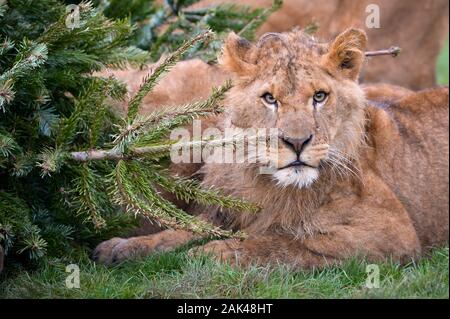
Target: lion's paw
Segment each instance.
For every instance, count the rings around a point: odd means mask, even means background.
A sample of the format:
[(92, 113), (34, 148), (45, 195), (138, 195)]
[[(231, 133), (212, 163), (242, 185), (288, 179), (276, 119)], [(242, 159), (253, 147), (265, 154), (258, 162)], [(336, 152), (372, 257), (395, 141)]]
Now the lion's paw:
[(113, 238), (113, 239), (103, 242), (97, 246), (92, 255), (94, 261), (107, 265), (116, 264), (128, 260), (144, 257), (150, 253), (150, 251), (146, 245), (138, 240), (134, 238), (127, 239), (117, 238)]
[(116, 246), (127, 241), (127, 239), (119, 238), (113, 238), (111, 239), (103, 242), (98, 245), (95, 249), (92, 254), (92, 259), (97, 262), (104, 264), (112, 264), (112, 263), (114, 256), (113, 251)]
[(142, 236), (127, 238), (129, 239), (116, 238), (103, 242), (97, 246), (93, 253), (92, 257), (96, 261), (107, 265), (114, 264), (127, 260), (140, 258), (148, 256), (153, 253), (158, 252), (162, 252), (171, 250), (191, 240), (194, 236), (190, 233), (186, 231), (166, 230), (158, 233), (146, 236)]

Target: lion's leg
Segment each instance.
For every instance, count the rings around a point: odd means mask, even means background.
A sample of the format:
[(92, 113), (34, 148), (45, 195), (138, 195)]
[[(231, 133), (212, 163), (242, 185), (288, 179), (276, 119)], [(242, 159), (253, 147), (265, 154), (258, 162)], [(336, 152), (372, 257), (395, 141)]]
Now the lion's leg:
[(98, 245), (93, 253), (93, 259), (98, 262), (109, 265), (121, 262), (125, 260), (141, 258), (151, 255), (152, 253), (169, 251), (181, 246), (196, 238), (192, 233), (181, 230), (164, 230), (158, 233), (146, 236), (131, 237), (127, 239), (123, 238), (113, 238)]
[(207, 255), (219, 261), (226, 262), (233, 265), (243, 266), (256, 265), (268, 265), (285, 264), (297, 267), (307, 268), (326, 265), (331, 265), (340, 261), (334, 255), (324, 255), (311, 251), (300, 241), (287, 236), (273, 235), (267, 235), (255, 237), (250, 237), (244, 241), (240, 241), (235, 239), (219, 240), (212, 241), (202, 246), (193, 248), (188, 252), (192, 255)]
[[(280, 263), (306, 269), (333, 265), (351, 257), (364, 257), (371, 261), (380, 261), (389, 258), (399, 262), (406, 262), (416, 258), (420, 255), (420, 246), (417, 239), (412, 236), (408, 238), (400, 238), (396, 236), (385, 236), (385, 234), (366, 233), (360, 229), (355, 229), (344, 227), (333, 229), (333, 233), (314, 236), (305, 240), (295, 240), (292, 236), (272, 235), (250, 237), (243, 241), (232, 239), (212, 241), (202, 246), (191, 249), (190, 254), (204, 254), (209, 255), (218, 260), (242, 266), (247, 266), (251, 264), (262, 265), (275, 265)], [(367, 238), (372, 238), (370, 242)], [(382, 240), (374, 239), (377, 237)]]
[(197, 254), (209, 254), (217, 259), (239, 265), (260, 264), (260, 265), (281, 263), (303, 268), (321, 267), (334, 264), (351, 257), (364, 257), (372, 261), (379, 261), (388, 258), (401, 262), (406, 262), (419, 257), (421, 250), (419, 240), (410, 220), (406, 215), (397, 211), (379, 210), (375, 211), (370, 207), (353, 206), (364, 218), (360, 220), (355, 219), (349, 224), (345, 223), (329, 226), (326, 230), (304, 239), (294, 239), (292, 235), (274, 234), (261, 234), (252, 236), (242, 241), (232, 239), (212, 241), (200, 247), (193, 248), (190, 253)]

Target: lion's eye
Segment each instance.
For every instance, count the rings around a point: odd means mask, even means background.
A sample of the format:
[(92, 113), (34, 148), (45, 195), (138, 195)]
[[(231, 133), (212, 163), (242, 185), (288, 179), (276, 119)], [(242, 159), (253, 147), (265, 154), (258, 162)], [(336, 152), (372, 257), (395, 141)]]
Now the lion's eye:
[(326, 92), (322, 91), (316, 91), (313, 97), (314, 102), (319, 104), (324, 102), (328, 96), (328, 94)]
[(268, 93), (266, 93), (262, 95), (262, 98), (265, 103), (270, 105), (273, 106), (277, 107), (278, 106), (278, 102), (277, 99), (274, 98), (272, 94)]

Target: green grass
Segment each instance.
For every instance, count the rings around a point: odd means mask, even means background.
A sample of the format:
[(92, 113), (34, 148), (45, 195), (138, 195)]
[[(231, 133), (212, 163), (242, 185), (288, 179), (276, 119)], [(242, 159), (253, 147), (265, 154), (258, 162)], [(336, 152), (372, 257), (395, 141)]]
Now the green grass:
[[(186, 249), (175, 252), (153, 256), (141, 261), (129, 262), (119, 266), (109, 268), (93, 263), (84, 252), (77, 257), (60, 260), (49, 259), (44, 265), (34, 272), (8, 269), (0, 278), (0, 298), (217, 298), (221, 297), (228, 298), (449, 298), (449, 248), (441, 248), (433, 251), (431, 255), (417, 263), (404, 266), (389, 262), (380, 265), (380, 288), (372, 289), (365, 288), (366, 272), (367, 263), (354, 259), (341, 266), (313, 272), (295, 272), (283, 266), (272, 269), (255, 267), (244, 270), (217, 263), (207, 258), (190, 259), (186, 254)], [(449, 47), (448, 40), (437, 64), (438, 84), (448, 84), (449, 73), (448, 69)], [(80, 266), (80, 289), (65, 288), (65, 267), (72, 262)]]
[[(380, 288), (369, 289), (365, 287), (367, 263), (356, 259), (348, 261), (344, 265), (311, 272), (302, 271), (296, 272), (282, 266), (271, 269), (263, 267), (253, 267), (246, 269), (240, 269), (216, 262), (206, 257), (189, 258), (185, 249), (175, 252), (156, 255), (140, 261), (130, 262), (110, 268), (95, 264), (84, 254), (75, 259), (57, 260), (50, 260), (41, 268), (34, 272), (21, 271), (17, 276), (10, 276), (0, 284), (0, 298), (449, 298), (448, 248), (434, 249), (430, 257), (423, 259), (416, 264), (412, 263), (404, 267), (392, 262), (380, 263)], [(80, 266), (80, 288), (68, 289), (65, 285), (66, 276), (65, 267), (72, 262)]]

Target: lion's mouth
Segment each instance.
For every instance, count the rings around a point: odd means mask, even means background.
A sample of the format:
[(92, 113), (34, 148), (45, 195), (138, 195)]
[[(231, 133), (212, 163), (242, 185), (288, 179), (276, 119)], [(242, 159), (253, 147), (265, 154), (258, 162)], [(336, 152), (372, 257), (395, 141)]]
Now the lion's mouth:
[(279, 170), (281, 170), (293, 167), (298, 168), (300, 168), (304, 166), (307, 167), (313, 168), (317, 168), (317, 167), (310, 165), (302, 161), (298, 160), (296, 160), (283, 167), (279, 168)]

